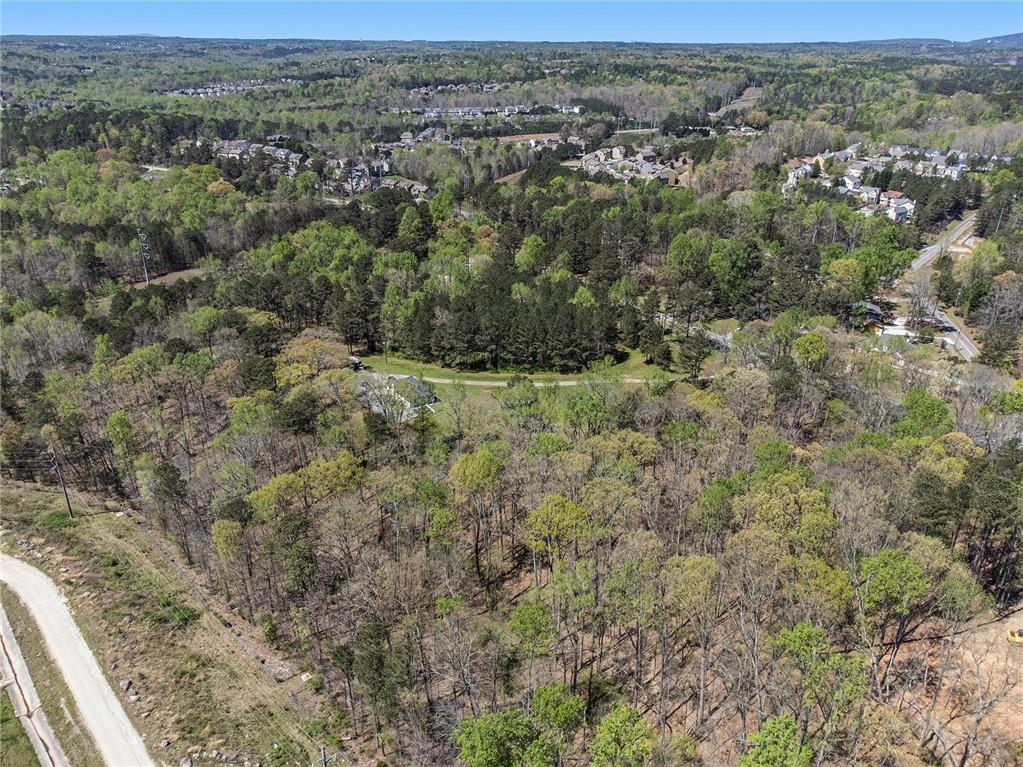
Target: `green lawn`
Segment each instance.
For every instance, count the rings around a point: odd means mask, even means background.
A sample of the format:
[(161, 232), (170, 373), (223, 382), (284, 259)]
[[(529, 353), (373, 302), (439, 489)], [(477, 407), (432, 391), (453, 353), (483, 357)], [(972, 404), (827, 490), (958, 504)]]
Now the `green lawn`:
[[(464, 371), (411, 360), (393, 355), (370, 355), (361, 357), (364, 365), (376, 372), (449, 379), (455, 381), (481, 381), (506, 382), (518, 373), (512, 371), (504, 372), (482, 372)], [(660, 369), (645, 362), (642, 354), (633, 350), (627, 358), (612, 367), (612, 371), (627, 378), (646, 378)], [(537, 372), (525, 374), (534, 381), (554, 380), (578, 380), (583, 373), (564, 374), (549, 372)]]
[(0, 695), (0, 767), (40, 767), (34, 751), (20, 721), (15, 717), (13, 707), (6, 691), (2, 691)]

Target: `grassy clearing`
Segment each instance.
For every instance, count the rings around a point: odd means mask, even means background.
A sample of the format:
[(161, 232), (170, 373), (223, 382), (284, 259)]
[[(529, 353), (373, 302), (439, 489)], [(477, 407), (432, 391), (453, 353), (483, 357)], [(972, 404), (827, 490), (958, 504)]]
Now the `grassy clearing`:
[[(91, 767), (102, 764), (102, 759), (64, 680), (51, 658), (37, 625), (24, 604), (5, 586), (0, 586), (0, 599), (6, 612), (19, 647), (24, 657), (48, 720), (63, 750), (74, 767)], [(26, 747), (33, 760), (26, 762), (12, 759), (9, 765), (36, 764), (34, 753), (26, 740)], [(0, 764), (8, 764), (5, 758), (0, 758)], [(6, 693), (2, 698), (9, 705)], [(21, 727), (16, 719), (14, 725)]]
[[(453, 381), (505, 382), (516, 376), (524, 373), (512, 371), (493, 372), (489, 371), (483, 372), (465, 371), (412, 360), (394, 355), (371, 355), (361, 357), (364, 364), (373, 371), (394, 374), (449, 379)], [(622, 361), (612, 366), (611, 371), (626, 378), (645, 378), (660, 370), (657, 367), (646, 363), (642, 354), (632, 350)], [(582, 373), (565, 374), (545, 372), (524, 374), (535, 382), (554, 381), (575, 381), (582, 377)]]
[[(247, 759), (273, 765), (306, 765), (319, 746), (328, 707), (294, 675), (279, 684), (263, 669), (277, 666), (280, 660), (260, 639), (258, 631), (225, 609), (215, 598), (199, 599), (182, 578), (182, 570), (167, 557), (166, 550), (130, 516), (111, 513), (87, 516), (89, 509), (76, 505), (76, 520), (68, 520), (61, 495), (41, 490), (7, 486), (0, 490), (0, 500), (10, 532), (0, 540), (10, 554), (26, 556), (15, 540), (28, 540), (43, 558), (25, 558), (50, 574), (74, 604), (75, 618), (128, 713), (143, 735), (155, 759), (175, 764), (191, 749), (216, 750), (238, 762)], [(120, 690), (118, 681), (130, 677), (139, 699), (131, 702)], [(293, 694), (310, 714), (298, 712), (288, 698)], [(195, 765), (218, 763), (195, 754)], [(246, 649), (255, 648), (258, 659)]]
[(13, 707), (7, 693), (3, 691), (0, 695), (0, 767), (39, 767), (39, 763), (34, 751), (20, 721), (15, 717)]

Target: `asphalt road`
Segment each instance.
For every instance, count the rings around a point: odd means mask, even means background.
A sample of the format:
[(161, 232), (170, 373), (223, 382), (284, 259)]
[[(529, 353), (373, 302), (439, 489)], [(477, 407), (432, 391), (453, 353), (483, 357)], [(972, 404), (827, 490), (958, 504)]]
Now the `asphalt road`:
[[(976, 212), (972, 212), (963, 218), (961, 222), (943, 235), (933, 244), (921, 250), (919, 255), (912, 263), (911, 269), (919, 269), (928, 267), (940, 257), (943, 248), (960, 241), (968, 237), (975, 223)], [(980, 349), (963, 333), (959, 325), (944, 312), (932, 305), (931, 310), (934, 317), (939, 323), (955, 327), (957, 331), (945, 335), (968, 363), (980, 353)]]
[(968, 215), (950, 231), (941, 236), (935, 243), (921, 250), (919, 256), (911, 263), (911, 269), (920, 269), (930, 265), (939, 258), (943, 248), (964, 238), (972, 227), (977, 213), (973, 212)]
[(62, 675), (101, 754), (107, 767), (150, 767), (154, 764), (141, 737), (130, 721), (117, 696), (111, 688), (88, 645), (79, 631), (66, 601), (52, 580), (41, 571), (17, 559), (0, 554), (0, 579), (10, 587), (27, 606), (39, 628), (49, 652)]

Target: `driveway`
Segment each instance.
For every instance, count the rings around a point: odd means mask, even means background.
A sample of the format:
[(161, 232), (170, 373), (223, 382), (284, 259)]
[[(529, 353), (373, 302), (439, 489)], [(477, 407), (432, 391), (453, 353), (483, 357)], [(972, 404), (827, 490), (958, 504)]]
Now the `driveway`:
[(0, 579), (10, 587), (25, 604), (36, 622), (55, 665), (61, 673), (77, 705), (82, 717), (108, 767), (150, 767), (154, 764), (141, 737), (129, 719), (79, 630), (64, 598), (53, 581), (41, 571), (15, 558), (0, 554)]

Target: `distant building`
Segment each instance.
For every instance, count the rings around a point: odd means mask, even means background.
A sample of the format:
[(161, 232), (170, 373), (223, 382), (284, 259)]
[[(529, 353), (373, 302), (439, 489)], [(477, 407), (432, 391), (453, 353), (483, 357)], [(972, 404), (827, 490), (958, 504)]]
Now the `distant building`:
[(356, 383), (356, 397), (363, 405), (384, 418), (393, 426), (412, 420), (424, 409), (432, 410), (432, 405), (438, 401), (435, 392), (429, 384), (414, 376), (363, 372), (359, 374)]

